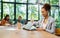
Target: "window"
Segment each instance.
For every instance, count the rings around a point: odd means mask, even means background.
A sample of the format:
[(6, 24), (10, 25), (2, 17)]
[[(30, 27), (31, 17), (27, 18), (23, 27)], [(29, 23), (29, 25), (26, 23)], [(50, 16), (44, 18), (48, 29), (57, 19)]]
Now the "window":
[(58, 18), (59, 14), (58, 7), (52, 7), (51, 10), (51, 16), (55, 18), (56, 20)]
[(22, 18), (22, 19), (26, 19), (26, 5), (22, 4), (16, 4), (16, 17), (17, 19), (20, 15)]
[(1, 2), (0, 4), (0, 21), (1, 19)]
[[(60, 7), (60, 0), (59, 0), (59, 7)], [(59, 8), (60, 9), (60, 8)]]
[(3, 19), (7, 13), (8, 14), (10, 15), (10, 19), (14, 19), (14, 4), (3, 3)]
[(37, 0), (28, 0), (28, 3), (37, 3)]
[(53, 5), (58, 5), (59, 1), (60, 0), (50, 0), (50, 4)]
[[(49, 3), (53, 7), (51, 8), (51, 16), (54, 17), (56, 20), (60, 14), (59, 9), (60, 8), (59, 6), (60, 6), (60, 3), (59, 3), (60, 0), (2, 0), (2, 1), (0, 0), (0, 19), (2, 19), (1, 17), (2, 17), (1, 14), (3, 15), (3, 19), (5, 17), (6, 14), (9, 14), (10, 15), (10, 19), (14, 19), (15, 18), (17, 19), (19, 16), (22, 16), (22, 19), (27, 19), (27, 20), (31, 20), (32, 18), (33, 20), (39, 20), (39, 19), (42, 19), (41, 9), (43, 5), (46, 3)], [(1, 7), (1, 5), (4, 7)], [(16, 17), (13, 17), (16, 16)], [(15, 7), (15, 6), (17, 6)], [(15, 11), (17, 11), (15, 12)], [(2, 4), (1, 4), (2, 3)], [(59, 4), (59, 5), (58, 4)], [(2, 8), (3, 8), (3, 9)], [(1, 13), (2, 12), (2, 13)]]
[(38, 20), (38, 5), (28, 5), (28, 20), (34, 19), (32, 20)]
[(27, 0), (16, 0), (16, 2), (23, 3), (27, 3)]
[(42, 19), (42, 15), (41, 10), (43, 6), (44, 5), (40, 5), (40, 17), (38, 18)]
[(38, 2), (43, 4), (48, 3), (49, 3), (49, 0), (39, 0)]
[(14, 2), (14, 0), (2, 0), (5, 2)]

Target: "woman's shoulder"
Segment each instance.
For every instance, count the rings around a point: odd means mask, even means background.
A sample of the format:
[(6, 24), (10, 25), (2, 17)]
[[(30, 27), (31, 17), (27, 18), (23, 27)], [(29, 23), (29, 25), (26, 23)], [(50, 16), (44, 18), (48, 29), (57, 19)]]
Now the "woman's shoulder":
[(50, 16), (49, 19), (51, 21), (55, 21), (55, 19), (54, 18)]

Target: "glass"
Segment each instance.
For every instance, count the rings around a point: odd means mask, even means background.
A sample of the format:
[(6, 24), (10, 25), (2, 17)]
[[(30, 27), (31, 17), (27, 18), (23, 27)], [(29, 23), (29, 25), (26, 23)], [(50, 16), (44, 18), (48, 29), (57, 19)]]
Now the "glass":
[(6, 14), (10, 15), (10, 19), (14, 19), (14, 4), (3, 3), (3, 19), (6, 15)]
[(49, 3), (50, 0), (40, 0), (37, 2), (41, 3), (46, 4), (44, 3)]
[[(60, 0), (59, 1), (59, 5), (60, 7)], [(60, 8), (59, 8), (59, 9), (60, 9)]]
[(53, 5), (58, 5), (59, 1), (60, 0), (50, 0), (50, 4)]
[(28, 5), (28, 20), (34, 19), (32, 20), (38, 20), (38, 5)]
[(59, 27), (60, 25), (60, 7), (59, 9), (59, 15), (57, 19), (56, 20), (56, 24), (57, 26), (55, 27)]
[(51, 16), (55, 18), (56, 19), (58, 19), (59, 15), (59, 12), (58, 7), (52, 7), (51, 10)]
[(40, 21), (43, 17), (41, 11), (41, 10), (43, 6), (44, 5), (40, 5)]
[(5, 2), (14, 2), (16, 0), (2, 0)]
[(37, 3), (37, 0), (28, 0), (28, 3)]
[(22, 19), (26, 19), (26, 5), (21, 4), (17, 4), (16, 7), (16, 18), (17, 20), (20, 15), (22, 18)]
[(23, 3), (27, 3), (27, 0), (16, 0), (16, 2)]

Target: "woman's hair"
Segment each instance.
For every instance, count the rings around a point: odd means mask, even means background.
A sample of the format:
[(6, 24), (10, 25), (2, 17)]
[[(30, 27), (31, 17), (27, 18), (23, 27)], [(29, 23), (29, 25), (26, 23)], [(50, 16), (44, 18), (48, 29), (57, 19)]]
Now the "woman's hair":
[(6, 15), (4, 19), (5, 20), (7, 20), (7, 17), (9, 17), (9, 15)]
[(51, 5), (46, 3), (47, 4), (43, 4), (45, 5), (41, 8), (45, 8), (46, 11), (50, 11), (51, 7)]
[(23, 18), (21, 16), (18, 17)]

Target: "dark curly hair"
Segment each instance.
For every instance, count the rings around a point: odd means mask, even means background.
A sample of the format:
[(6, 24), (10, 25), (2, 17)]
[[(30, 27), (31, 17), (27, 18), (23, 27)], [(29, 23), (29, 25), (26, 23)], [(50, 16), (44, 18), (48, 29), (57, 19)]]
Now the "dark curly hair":
[(46, 3), (47, 4), (43, 4), (45, 5), (41, 8), (45, 8), (46, 11), (50, 11), (51, 7), (51, 5)]

